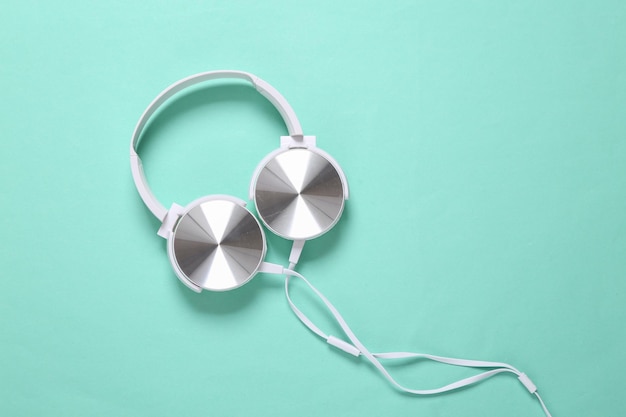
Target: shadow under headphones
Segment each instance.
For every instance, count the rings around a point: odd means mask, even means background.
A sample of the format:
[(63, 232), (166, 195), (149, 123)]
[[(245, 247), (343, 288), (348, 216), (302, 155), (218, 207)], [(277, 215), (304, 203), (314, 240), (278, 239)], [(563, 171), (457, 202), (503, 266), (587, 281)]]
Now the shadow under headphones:
[[(285, 294), (290, 307), (297, 317), (307, 328), (333, 346), (351, 355), (365, 357), (396, 389), (416, 395), (438, 394), (474, 384), (501, 373), (513, 373), (530, 393), (537, 398), (546, 416), (551, 416), (534, 384), (527, 375), (505, 363), (443, 357), (429, 354), (409, 352), (392, 352), (372, 353), (359, 340), (332, 303), (304, 277), (294, 270), (306, 241), (322, 235), (331, 229), (339, 220), (349, 193), (346, 177), (339, 165), (330, 155), (317, 147), (315, 136), (305, 136), (294, 111), (284, 97), (271, 85), (252, 74), (240, 71), (225, 70), (200, 73), (180, 80), (163, 90), (144, 111), (133, 132), (130, 149), (131, 170), (135, 185), (144, 203), (161, 224), (157, 234), (167, 240), (167, 253), (174, 272), (181, 282), (193, 291), (225, 291), (237, 288), (248, 282), (259, 272), (285, 275)], [(144, 128), (156, 111), (174, 95), (194, 85), (216, 79), (238, 79), (247, 81), (277, 109), (285, 122), (289, 135), (280, 137), (280, 147), (262, 159), (254, 172), (249, 190), (249, 198), (254, 201), (259, 218), (268, 230), (293, 242), (288, 268), (264, 261), (267, 248), (263, 227), (241, 199), (226, 195), (211, 195), (199, 198), (183, 207), (175, 203), (168, 209), (157, 200), (148, 185), (137, 150)], [(433, 389), (412, 389), (399, 384), (389, 372), (384, 361), (419, 358), (456, 366), (484, 369), (482, 373)], [(289, 283), (292, 276), (303, 280), (326, 307), (342, 329), (349, 342), (323, 332), (294, 304), (290, 296)]]

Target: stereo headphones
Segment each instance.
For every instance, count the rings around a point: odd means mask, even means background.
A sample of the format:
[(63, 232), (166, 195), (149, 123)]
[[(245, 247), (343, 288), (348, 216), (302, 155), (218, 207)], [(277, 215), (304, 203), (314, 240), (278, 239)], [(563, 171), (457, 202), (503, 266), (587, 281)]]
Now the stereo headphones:
[(200, 198), (183, 208), (175, 203), (167, 210), (155, 197), (148, 186), (137, 150), (143, 128), (154, 113), (167, 99), (184, 89), (205, 81), (223, 78), (247, 80), (276, 107), (288, 128), (289, 136), (281, 137), (280, 148), (265, 157), (254, 172), (249, 191), (250, 200), (254, 200), (259, 217), (267, 229), (284, 238), (294, 241), (294, 251), (290, 261), (295, 265), (305, 241), (320, 236), (332, 228), (340, 218), (348, 195), (348, 185), (344, 174), (337, 162), (329, 154), (316, 147), (315, 136), (304, 136), (299, 122), (291, 106), (278, 91), (266, 82), (249, 73), (237, 71), (212, 71), (185, 78), (167, 88), (153, 101), (140, 118), (131, 140), (131, 165), (134, 182), (145, 204), (162, 223), (157, 235), (167, 239), (168, 255), (175, 273), (186, 286), (197, 292), (204, 290), (223, 291), (234, 289), (250, 281), (256, 273), (266, 270), (269, 266), (263, 262), (267, 248), (263, 229), (244, 201), (228, 195), (213, 195)]
[[(439, 394), (476, 383), (501, 373), (513, 373), (530, 393), (537, 398), (546, 416), (551, 416), (534, 384), (527, 375), (505, 363), (442, 357), (423, 353), (405, 352), (372, 353), (364, 346), (329, 300), (295, 269), (306, 241), (320, 236), (327, 232), (339, 221), (349, 194), (346, 177), (338, 163), (327, 153), (316, 146), (316, 137), (304, 135), (296, 114), (284, 97), (270, 84), (248, 72), (226, 70), (200, 73), (181, 80), (164, 89), (144, 111), (133, 132), (130, 149), (131, 170), (135, 185), (145, 205), (162, 224), (156, 233), (167, 240), (167, 253), (174, 272), (181, 282), (195, 292), (233, 290), (247, 283), (259, 272), (285, 275), (285, 292), (288, 303), (295, 315), (308, 329), (331, 345), (351, 355), (365, 357), (396, 389), (413, 394), (422, 395)], [(265, 262), (267, 247), (264, 229), (242, 199), (227, 195), (211, 195), (199, 198), (184, 207), (174, 203), (167, 209), (156, 198), (149, 188), (137, 150), (143, 130), (157, 110), (176, 94), (194, 85), (216, 79), (238, 79), (247, 81), (278, 110), (288, 130), (288, 136), (280, 137), (280, 147), (262, 159), (253, 174), (249, 189), (249, 199), (253, 200), (259, 217), (265, 228), (281, 237), (293, 241), (288, 267)], [(434, 389), (412, 389), (399, 384), (389, 372), (384, 361), (419, 358), (456, 366), (487, 369), (481, 373)], [(293, 303), (288, 289), (291, 277), (300, 278), (323, 303), (342, 329), (349, 341), (324, 333)]]

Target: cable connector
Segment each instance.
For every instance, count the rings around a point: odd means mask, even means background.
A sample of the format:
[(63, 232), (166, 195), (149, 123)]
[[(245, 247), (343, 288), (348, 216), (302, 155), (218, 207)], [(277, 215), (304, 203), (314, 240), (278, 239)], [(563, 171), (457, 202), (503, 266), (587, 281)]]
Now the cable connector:
[(521, 373), (518, 377), (520, 381), (527, 389), (531, 394), (533, 394), (537, 391), (537, 387), (536, 386), (525, 373)]
[(284, 268), (282, 265), (265, 262), (262, 262), (260, 266), (259, 267), (258, 272), (271, 274), (282, 275), (284, 274)]
[(354, 346), (342, 340), (331, 335), (326, 339), (327, 343), (347, 353), (356, 357), (360, 357), (360, 351)]
[[(289, 258), (289, 263), (295, 267), (299, 261), (304, 246), (306, 241), (304, 240), (294, 240), (293, 243)], [(294, 269), (292, 268), (290, 267), (290, 269)]]

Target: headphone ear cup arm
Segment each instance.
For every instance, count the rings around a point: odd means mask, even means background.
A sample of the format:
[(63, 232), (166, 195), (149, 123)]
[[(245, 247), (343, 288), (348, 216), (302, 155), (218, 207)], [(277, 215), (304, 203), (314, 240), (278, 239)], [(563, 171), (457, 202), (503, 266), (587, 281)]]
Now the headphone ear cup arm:
[(173, 231), (176, 223), (183, 214), (185, 210), (185, 208), (175, 203), (174, 202), (167, 212), (160, 227), (156, 234), (168, 240)]

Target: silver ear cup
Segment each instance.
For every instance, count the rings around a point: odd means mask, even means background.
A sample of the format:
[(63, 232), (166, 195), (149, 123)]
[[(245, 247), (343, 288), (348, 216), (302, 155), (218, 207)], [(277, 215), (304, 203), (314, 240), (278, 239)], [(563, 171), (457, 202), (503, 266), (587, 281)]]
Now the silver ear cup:
[(177, 273), (201, 288), (214, 291), (223, 291), (236, 288), (246, 283), (254, 276), (265, 256), (266, 246), (263, 231), (257, 219), (244, 207), (231, 201), (216, 199), (202, 202), (189, 210), (180, 218), (173, 232), (171, 239), (173, 259), (172, 263)]
[(269, 229), (280, 236), (295, 240), (310, 239), (321, 235), (329, 230), (338, 220), (344, 208), (344, 185), (336, 168), (327, 158), (309, 149), (298, 148), (286, 150), (274, 156), (261, 169), (257, 178), (254, 194), (254, 200), (258, 214)]

